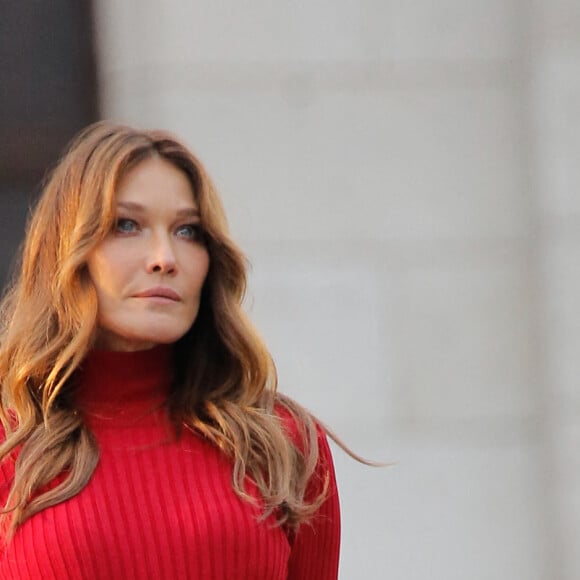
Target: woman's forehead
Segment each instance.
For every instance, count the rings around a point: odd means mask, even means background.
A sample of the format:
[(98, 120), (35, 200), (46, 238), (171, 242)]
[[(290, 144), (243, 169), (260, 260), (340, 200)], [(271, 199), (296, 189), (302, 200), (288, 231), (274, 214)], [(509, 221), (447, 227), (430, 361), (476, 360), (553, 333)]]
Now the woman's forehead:
[(189, 177), (186, 172), (172, 163), (160, 157), (153, 157), (145, 160), (132, 167), (120, 180), (116, 189), (115, 198), (118, 207), (122, 206), (137, 211), (142, 211), (148, 207), (163, 204), (170, 204), (176, 206), (176, 211), (190, 214), (197, 211), (197, 200)]

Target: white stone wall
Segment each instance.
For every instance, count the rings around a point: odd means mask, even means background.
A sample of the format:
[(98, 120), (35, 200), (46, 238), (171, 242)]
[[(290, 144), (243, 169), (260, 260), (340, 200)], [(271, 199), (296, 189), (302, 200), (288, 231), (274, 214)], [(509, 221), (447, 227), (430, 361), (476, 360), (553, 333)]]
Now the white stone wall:
[(578, 17), (572, 25), (567, 16), (573, 2), (527, 3), (520, 0), (333, 0), (255, 2), (99, 0), (95, 2), (104, 116), (143, 126), (165, 127), (184, 137), (206, 163), (221, 191), (235, 235), (253, 262), (249, 310), (274, 352), (283, 389), (308, 405), (362, 455), (398, 462), (393, 468), (375, 469), (359, 465), (337, 450), (335, 454), (343, 507), (342, 578), (418, 580), (566, 580), (577, 577), (572, 546), (580, 531), (578, 463), (574, 453), (577, 438), (576, 349), (580, 341), (574, 297), (580, 278), (575, 262), (579, 237), (573, 231), (580, 209), (573, 187), (580, 143), (578, 126), (566, 120), (578, 110)]
[(578, 306), (580, 293), (580, 195), (578, 190), (580, 181), (580, 3), (568, 0), (556, 0), (550, 3), (535, 2), (531, 20), (531, 107), (534, 130), (532, 147), (533, 173), (536, 197), (538, 242), (541, 260), (541, 283), (544, 362), (544, 394), (547, 410), (550, 497), (550, 505), (553, 515), (553, 551), (555, 558), (554, 577), (567, 580), (580, 579), (580, 462), (578, 453), (580, 438), (580, 391), (577, 384), (580, 373), (580, 319)]

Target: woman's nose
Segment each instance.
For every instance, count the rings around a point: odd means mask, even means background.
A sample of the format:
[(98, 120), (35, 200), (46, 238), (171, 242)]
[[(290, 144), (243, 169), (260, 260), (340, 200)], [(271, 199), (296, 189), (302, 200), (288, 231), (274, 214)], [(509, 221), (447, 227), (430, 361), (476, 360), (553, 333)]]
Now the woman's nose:
[(153, 241), (148, 259), (147, 268), (148, 273), (173, 274), (176, 270), (176, 256), (170, 239), (166, 236), (156, 236)]

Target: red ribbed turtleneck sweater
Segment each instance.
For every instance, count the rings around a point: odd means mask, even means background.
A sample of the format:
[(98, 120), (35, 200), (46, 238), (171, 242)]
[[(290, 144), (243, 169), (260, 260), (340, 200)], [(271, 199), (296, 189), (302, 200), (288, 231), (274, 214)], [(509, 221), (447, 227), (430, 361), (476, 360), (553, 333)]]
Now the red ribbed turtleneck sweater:
[[(173, 434), (163, 406), (170, 383), (171, 353), (169, 347), (158, 347), (152, 350), (129, 353), (93, 351), (82, 366), (78, 403), (98, 443), (101, 459), (88, 485), (75, 497), (38, 513), (24, 523), (0, 558), (0, 579), (5, 580), (113, 580), (117, 579), (194, 580), (333, 580), (337, 578), (340, 529), (338, 499), (331, 457), (326, 438), (320, 434), (320, 475), (329, 470), (331, 483), (328, 498), (310, 524), (302, 525), (295, 539), (289, 539), (272, 517), (259, 522), (260, 509), (239, 498), (232, 489), (232, 464), (220, 451), (201, 437), (187, 430), (177, 440)], [(0, 466), (0, 500), (4, 505), (13, 474), (13, 463), (7, 459)], [(247, 489), (257, 497), (256, 487), (249, 482)]]

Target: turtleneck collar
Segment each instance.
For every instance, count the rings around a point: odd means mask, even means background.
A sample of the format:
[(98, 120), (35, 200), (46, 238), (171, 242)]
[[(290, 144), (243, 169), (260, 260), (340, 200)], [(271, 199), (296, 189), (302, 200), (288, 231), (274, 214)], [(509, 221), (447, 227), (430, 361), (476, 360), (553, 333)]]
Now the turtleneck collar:
[(159, 408), (166, 400), (172, 379), (173, 359), (172, 345), (160, 345), (148, 350), (129, 352), (94, 350), (90, 351), (79, 369), (79, 380), (76, 395), (78, 408), (90, 418), (100, 418), (109, 421), (133, 419)]

